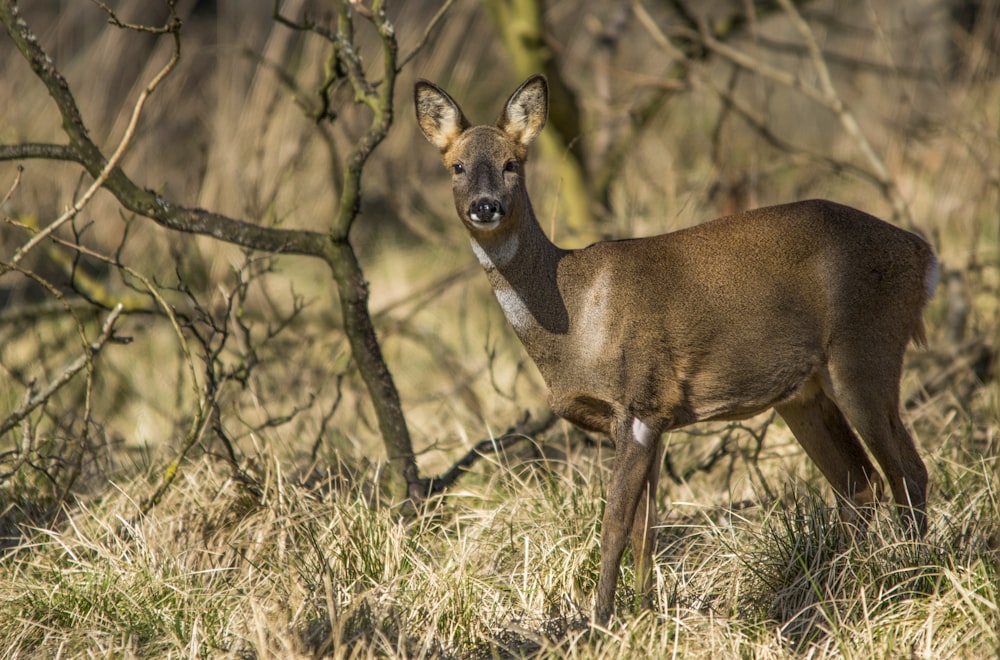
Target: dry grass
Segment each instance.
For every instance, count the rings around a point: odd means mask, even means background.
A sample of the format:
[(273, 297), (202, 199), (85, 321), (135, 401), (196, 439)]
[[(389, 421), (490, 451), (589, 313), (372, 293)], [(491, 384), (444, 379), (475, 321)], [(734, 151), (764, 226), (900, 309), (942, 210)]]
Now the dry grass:
[[(78, 223), (83, 244), (120, 259), (158, 284), (165, 299), (204, 333), (207, 317), (250, 328), (227, 339), (218, 364), (234, 372), (248, 364), (247, 341), (256, 346), (250, 377), (229, 382), (219, 393), (221, 424), (239, 460), (234, 471), (219, 436), (208, 433), (178, 469), (178, 480), (149, 516), (137, 512), (178, 450), (197, 401), (177, 334), (160, 314), (127, 314), (118, 331), (134, 340), (101, 353), (89, 400), (82, 382), (66, 389), (30, 422), (38, 460), (0, 486), (0, 655), (7, 657), (388, 657), (995, 657), (1000, 648), (1000, 388), (990, 372), (961, 362), (970, 346), (995, 345), (1000, 309), (999, 85), (979, 52), (968, 51), (969, 70), (952, 70), (933, 22), (891, 12), (873, 17), (864, 4), (843, 19), (858, 29), (829, 31), (824, 46), (830, 54), (863, 56), (881, 67), (834, 66), (834, 80), (884, 158), (915, 220), (962, 285), (939, 294), (927, 310), (930, 348), (911, 351), (903, 387), (906, 415), (931, 472), (930, 531), (921, 543), (905, 541), (887, 510), (861, 538), (848, 538), (831, 510), (829, 488), (778, 420), (759, 446), (753, 436), (765, 418), (738, 427), (710, 425), (670, 436), (670, 460), (680, 482), (662, 478), (654, 607), (636, 611), (627, 561), (613, 626), (594, 632), (587, 624), (597, 577), (598, 541), (610, 450), (564, 425), (479, 462), (454, 488), (409, 517), (379, 502), (373, 487), (382, 453), (370, 405), (348, 357), (327, 272), (293, 258), (260, 261), (206, 239), (172, 235), (145, 221), (121, 219), (113, 200), (99, 195)], [(372, 309), (426, 475), (438, 474), (479, 439), (500, 433), (528, 410), (541, 412), (545, 389), (503, 319), (453, 214), (447, 178), (412, 122), (408, 86), (417, 75), (442, 82), (478, 122), (493, 117), (514, 83), (488, 20), (476, 3), (458, 3), (428, 49), (403, 74), (393, 132), (371, 161), (356, 241), (371, 285)], [(219, 21), (190, 17), (181, 67), (154, 99), (124, 168), (177, 200), (254, 220), (321, 229), (337, 200), (329, 163), (314, 131), (260, 55), (311, 86), (325, 54), (317, 44), (274, 28), (264, 16), (219, 4)], [(798, 152), (776, 149), (721, 107), (718, 97), (701, 82), (671, 99), (629, 151), (602, 231), (615, 236), (653, 234), (715, 216), (738, 181), (751, 205), (814, 196), (830, 197), (888, 217), (892, 205), (872, 185)], [(114, 30), (91, 4), (38, 2), (22, 8), (68, 77), (101, 145), (114, 144), (132, 100), (163, 54), (155, 40)], [(13, 271), (0, 277), (6, 307), (0, 331), (0, 415), (18, 406), (30, 381), (49, 382), (81, 350), (76, 322), (25, 277)], [(830, 118), (791, 93), (746, 73), (736, 85), (790, 142), (856, 164), (856, 147)], [(43, 91), (1, 38), (6, 65), (0, 91), (18, 102), (4, 112), (0, 142), (59, 140), (59, 126)], [(590, 62), (593, 19), (604, 20), (604, 3), (551, 2), (549, 16), (569, 78), (590, 110), (597, 102)], [(3, 217), (51, 221), (80, 186), (76, 169), (32, 160)], [(626, 105), (651, 93), (640, 81), (668, 75), (672, 61), (637, 29), (622, 45), (615, 112), (624, 121)], [(531, 184), (539, 214), (564, 245), (573, 241), (558, 222), (557, 185), (545, 163), (531, 162)], [(407, 2), (394, 10), (404, 53), (413, 45), (435, 3)], [(26, 262), (33, 271), (63, 286), (69, 249), (51, 248)], [(114, 296), (132, 296), (131, 279), (84, 258), (83, 268)], [(811, 79), (804, 58), (744, 40), (737, 45)], [(333, 139), (344, 145), (358, 126), (345, 93)], [(697, 66), (699, 79), (726, 84), (728, 72), (718, 61)], [(266, 340), (269, 326), (292, 312), (298, 299), (306, 305), (280, 333)], [(759, 26), (771, 40), (795, 37), (779, 20)], [(3, 225), (3, 260), (25, 233)], [(959, 339), (951, 321), (964, 299), (969, 316)], [(102, 316), (75, 306), (91, 337)], [(15, 178), (13, 164), (0, 162), (0, 190)], [(834, 27), (819, 1), (809, 19)], [(0, 439), (0, 456), (22, 439), (16, 432)], [(697, 469), (728, 438), (713, 468)], [(225, 304), (241, 291), (235, 313)], [(942, 11), (932, 0), (912, 5)]]
[(487, 657), (541, 653), (585, 657), (630, 654), (691, 657), (732, 656), (770, 657), (801, 653), (810, 657), (991, 657), (1000, 642), (998, 535), (1000, 501), (995, 467), (982, 462), (959, 466), (933, 454), (932, 528), (922, 544), (901, 540), (894, 520), (879, 518), (866, 536), (851, 541), (817, 492), (788, 490), (777, 501), (726, 516), (727, 507), (674, 503), (660, 529), (654, 609), (633, 614), (627, 587), (619, 598), (620, 619), (607, 632), (592, 633), (585, 624), (596, 572), (598, 527), (601, 509), (599, 468), (586, 450), (568, 461), (504, 459), (470, 479), (471, 484), (429, 504), (421, 516), (403, 521), (393, 510), (373, 506), (360, 489), (328, 479), (305, 486), (281, 474), (282, 461), (269, 459), (262, 493), (252, 493), (207, 459), (185, 467), (184, 479), (152, 515), (137, 521), (133, 493), (143, 485), (127, 484), (91, 506), (77, 506), (59, 528), (36, 530), (32, 540), (6, 558), (0, 584), (0, 631), (6, 655), (232, 655), (240, 657), (382, 655)]

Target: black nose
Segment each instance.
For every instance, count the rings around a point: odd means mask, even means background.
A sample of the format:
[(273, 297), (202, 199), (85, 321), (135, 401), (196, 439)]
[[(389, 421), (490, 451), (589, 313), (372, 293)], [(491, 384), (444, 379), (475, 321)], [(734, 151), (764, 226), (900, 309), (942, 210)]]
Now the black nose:
[(468, 214), (472, 221), (478, 223), (484, 223), (495, 222), (501, 219), (504, 214), (503, 208), (501, 204), (498, 200), (487, 198), (482, 198), (473, 202), (469, 207)]

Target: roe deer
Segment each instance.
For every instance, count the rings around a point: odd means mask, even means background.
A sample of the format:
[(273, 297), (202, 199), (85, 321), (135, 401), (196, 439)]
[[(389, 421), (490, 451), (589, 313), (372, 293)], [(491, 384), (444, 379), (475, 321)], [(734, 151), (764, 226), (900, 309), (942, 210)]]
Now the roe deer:
[(916, 534), (924, 533), (927, 471), (899, 415), (899, 386), (904, 351), (910, 340), (924, 341), (922, 311), (936, 284), (937, 263), (931, 247), (919, 237), (853, 208), (818, 200), (761, 208), (656, 237), (600, 242), (579, 250), (563, 250), (551, 243), (538, 224), (526, 191), (524, 167), (528, 147), (547, 122), (548, 95), (546, 79), (536, 74), (510, 96), (496, 125), (471, 126), (454, 100), (434, 84), (421, 80), (415, 86), (416, 115), (422, 132), (440, 151), (452, 177), (455, 206), (503, 311), (549, 387), (552, 410), (577, 426), (609, 435), (615, 443), (614, 468), (601, 529), (601, 558), (594, 619), (603, 626), (611, 617), (624, 544), (632, 542), (638, 594), (650, 588), (661, 433), (698, 421), (743, 419), (773, 407), (833, 487), (845, 518), (877, 502), (882, 483), (855, 430), (881, 467), (904, 522)]

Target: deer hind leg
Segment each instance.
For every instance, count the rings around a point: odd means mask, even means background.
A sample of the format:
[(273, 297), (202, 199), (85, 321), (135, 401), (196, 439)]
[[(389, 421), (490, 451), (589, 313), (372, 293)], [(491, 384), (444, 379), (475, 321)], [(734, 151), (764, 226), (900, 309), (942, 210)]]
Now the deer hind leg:
[[(649, 475), (658, 465), (659, 434), (643, 425), (616, 422), (612, 435), (616, 445), (614, 469), (602, 523), (600, 548), (601, 562), (595, 609), (595, 622), (601, 626), (607, 623), (614, 609), (614, 596), (617, 586), (621, 561), (625, 546), (631, 537), (634, 544), (637, 537), (632, 534), (637, 515), (645, 521), (651, 508), (649, 489)], [(652, 529), (643, 529), (640, 533), (641, 559), (637, 559), (637, 576), (647, 574), (651, 569), (653, 537)], [(648, 577), (638, 578), (648, 584)]]
[(803, 448), (832, 486), (837, 496), (841, 520), (847, 523), (863, 525), (871, 515), (872, 509), (881, 495), (882, 481), (857, 436), (853, 431), (839, 408), (818, 386), (813, 391), (775, 407)]
[(926, 530), (926, 494), (928, 473), (912, 439), (899, 416), (899, 382), (902, 361), (900, 352), (897, 360), (876, 362), (831, 362), (828, 387), (844, 416), (857, 431), (880, 466), (887, 480), (899, 513), (909, 533), (922, 536)]

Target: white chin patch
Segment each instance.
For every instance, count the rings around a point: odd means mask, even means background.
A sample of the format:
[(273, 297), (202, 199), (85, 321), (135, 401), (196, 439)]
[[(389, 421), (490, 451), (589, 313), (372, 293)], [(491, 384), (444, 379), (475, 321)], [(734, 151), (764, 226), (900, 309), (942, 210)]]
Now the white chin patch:
[(471, 213), (469, 217), (473, 223), (480, 227), (494, 226), (498, 224), (500, 218), (500, 214), (494, 214), (484, 220), (478, 213)]

